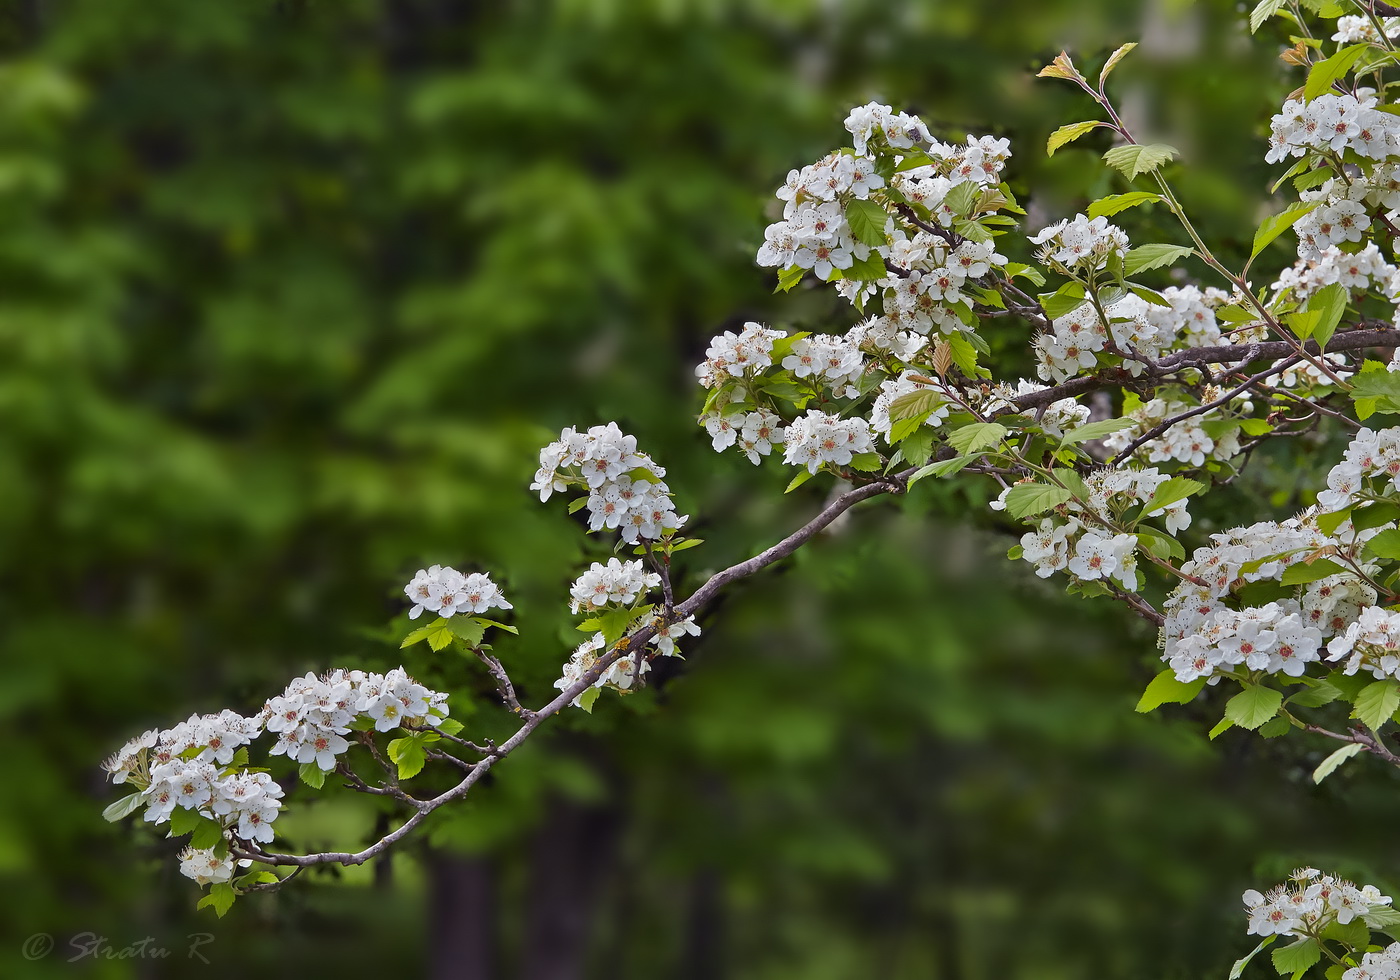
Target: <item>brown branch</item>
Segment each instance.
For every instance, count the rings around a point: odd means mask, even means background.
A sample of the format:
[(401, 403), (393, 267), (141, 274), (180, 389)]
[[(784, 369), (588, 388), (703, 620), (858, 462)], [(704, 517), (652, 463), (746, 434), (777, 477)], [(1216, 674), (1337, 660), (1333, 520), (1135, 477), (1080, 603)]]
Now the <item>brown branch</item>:
[[(1114, 368), (1114, 377), (1088, 376), (1073, 379), (1058, 385), (1012, 399), (1013, 411), (1022, 411), (1092, 391), (1146, 381), (1209, 364), (1233, 363), (1243, 361), (1253, 351), (1253, 359), (1279, 359), (1297, 354), (1297, 346), (1284, 341), (1269, 341), (1250, 344), (1188, 348), (1175, 352), (1149, 365), (1144, 375), (1134, 379), (1121, 369)], [(1371, 347), (1400, 347), (1400, 329), (1388, 327), (1374, 330), (1354, 330), (1335, 335), (1327, 345), (1327, 353), (1359, 350)], [(1309, 354), (1321, 353), (1313, 340), (1304, 345)]]
[[(358, 866), (374, 858), (414, 831), (431, 812), (465, 795), (500, 760), (517, 748), (548, 718), (564, 709), (589, 688), (612, 664), (644, 648), (657, 631), (655, 623), (632, 634), (599, 659), (579, 679), (542, 708), (532, 714), (513, 735), (469, 770), (459, 783), (434, 798), (418, 802), (417, 811), (400, 826), (367, 847), (355, 852), (321, 852), (299, 855), (234, 847), (235, 856), (271, 865), (303, 867), (329, 863)], [(729, 583), (756, 573), (795, 552), (850, 508), (863, 501), (886, 493), (903, 493), (912, 469), (857, 487), (836, 497), (806, 524), (760, 554), (715, 574), (675, 609), (679, 620), (692, 615)]]

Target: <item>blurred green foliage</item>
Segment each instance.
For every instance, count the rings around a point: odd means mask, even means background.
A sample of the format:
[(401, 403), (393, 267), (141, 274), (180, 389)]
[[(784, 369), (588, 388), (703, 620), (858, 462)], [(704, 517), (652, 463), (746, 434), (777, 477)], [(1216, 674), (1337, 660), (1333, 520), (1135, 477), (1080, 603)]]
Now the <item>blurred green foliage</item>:
[[(1067, 87), (1031, 77), (1063, 45), (1090, 62), (1126, 39), (1144, 42), (1116, 79), (1133, 125), (1184, 149), (1180, 194), (1223, 255), (1244, 249), (1265, 203), (1261, 129), (1290, 84), (1271, 64), (1278, 38), (1249, 45), (1235, 3), (723, 0), (256, 0), (195, 5), (168, 0), (16, 0), (0, 7), (0, 646), (4, 649), (5, 805), (0, 811), (0, 869), (7, 897), (0, 975), (241, 976), (248, 972), (557, 977), (1200, 977), (1248, 947), (1236, 895), (1303, 859), (1394, 882), (1382, 813), (1394, 782), (1359, 765), (1312, 789), (1304, 774), (1322, 753), (1230, 733), (1209, 746), (1210, 707), (1139, 718), (1134, 696), (1152, 673), (1153, 637), (1113, 610), (1070, 602), (1004, 559), (979, 492), (925, 481), (907, 505), (856, 515), (780, 572), (725, 598), (683, 667), (650, 691), (562, 720), (385, 867), (311, 873), (276, 896), (246, 900), (225, 921), (192, 914), (195, 892), (148, 830), (103, 824), (102, 757), (141, 729), (228, 706), (248, 713), (302, 671), (400, 663), (401, 583), (431, 561), (489, 570), (509, 590), (523, 634), (498, 648), (532, 701), (543, 701), (577, 635), (561, 599), (580, 562), (607, 549), (525, 491), (537, 449), (561, 426), (616, 419), (661, 461), (707, 547), (685, 553), (687, 582), (773, 541), (821, 502), (816, 484), (784, 499), (782, 474), (713, 455), (692, 421), (699, 402), (691, 371), (711, 334), (751, 318), (811, 328), (852, 322), (825, 290), (778, 297), (752, 259), (781, 177), (837, 143), (846, 107), (876, 96), (922, 113), (945, 136), (991, 131), (1013, 137), (1012, 186), (1048, 220), (1114, 187), (1092, 136), (1047, 160), (1045, 136), (1091, 108)], [(305, 846), (347, 846), (385, 824), (376, 803), (344, 794), (289, 812), (277, 827)], [(508, 731), (483, 675), (417, 647), (405, 664), (426, 682), (456, 690), (456, 713), (481, 735)], [(91, 930), (119, 948), (151, 934), (175, 959), (67, 962), (69, 937)], [(1139, 240), (1178, 241), (1164, 214), (1134, 212)], [(182, 961), (184, 935), (211, 931), (208, 967)], [(47, 960), (25, 961), (19, 942), (42, 931), (60, 942)], [(1025, 338), (998, 340), (1013, 361)]]

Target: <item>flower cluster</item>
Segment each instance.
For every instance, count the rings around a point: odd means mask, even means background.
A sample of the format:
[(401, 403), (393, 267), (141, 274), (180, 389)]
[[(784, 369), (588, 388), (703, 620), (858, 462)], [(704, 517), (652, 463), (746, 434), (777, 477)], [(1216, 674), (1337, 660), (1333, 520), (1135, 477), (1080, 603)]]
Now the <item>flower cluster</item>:
[(281, 808), (282, 788), (267, 774), (232, 766), (236, 746), (244, 744), (261, 732), (261, 718), (244, 718), (229, 710), (216, 715), (194, 716), (166, 731), (149, 731), (127, 743), (103, 764), (114, 783), (130, 783), (138, 789), (139, 802), (145, 806), (144, 820), (157, 825), (168, 821), (176, 807), (191, 810), (216, 818), (226, 830), (245, 840), (264, 842), (272, 840), (272, 824)]
[(1343, 630), (1367, 604), (1375, 602), (1375, 592), (1352, 572), (1340, 572), (1297, 587), (1294, 596), (1280, 598), (1263, 605), (1234, 609), (1221, 602), (1228, 594), (1250, 583), (1278, 580), (1289, 566), (1310, 559), (1349, 540), (1358, 542), (1377, 533), (1374, 529), (1358, 534), (1345, 525), (1331, 538), (1308, 521), (1293, 519), (1281, 523), (1263, 522), (1211, 535), (1212, 545), (1197, 549), (1180, 570), (1192, 579), (1184, 581), (1165, 602), (1164, 659), (1183, 683), (1205, 676), (1216, 684), (1222, 671), (1242, 665), (1249, 669), (1300, 677), (1306, 664), (1320, 659), (1323, 641)]
[(687, 518), (677, 515), (664, 479), (665, 470), (636, 448), (636, 437), (622, 433), (614, 421), (604, 426), (595, 426), (582, 433), (570, 427), (561, 431), (560, 439), (540, 451), (540, 466), (529, 489), (538, 491), (542, 502), (555, 492), (578, 486), (588, 489), (589, 530), (618, 529), (624, 542), (635, 544), (639, 538), (658, 539), (682, 525)]
[(1288, 293), (1297, 300), (1304, 300), (1323, 287), (1338, 283), (1352, 293), (1376, 290), (1393, 303), (1400, 297), (1400, 273), (1395, 266), (1387, 262), (1377, 245), (1368, 242), (1365, 247), (1355, 252), (1346, 252), (1334, 245), (1329, 245), (1308, 259), (1301, 259), (1294, 265), (1283, 270), (1271, 288), (1275, 294)]
[(1390, 907), (1391, 899), (1370, 884), (1359, 888), (1353, 883), (1311, 868), (1295, 870), (1288, 881), (1264, 893), (1252, 889), (1244, 892), (1242, 897), (1249, 920), (1248, 934), (1261, 936), (1282, 935), (1315, 936), (1334, 923), (1345, 925), (1378, 909)]
[[(651, 666), (648, 656), (640, 657), (640, 674), (637, 655), (629, 655), (620, 658), (609, 665), (586, 690), (570, 703), (581, 708), (590, 704), (588, 691), (609, 688), (625, 693), (639, 686), (639, 680), (650, 672)], [(597, 665), (607, 646), (604, 634), (597, 633), (577, 647), (553, 686), (560, 691), (567, 691)], [(676, 642), (685, 636), (699, 636), (701, 631), (692, 616), (659, 628), (647, 643), (664, 656), (681, 656)], [(659, 622), (655, 613), (636, 619), (627, 630), (628, 637)]]
[(263, 710), (267, 730), (278, 736), (270, 755), (284, 755), (301, 764), (315, 763), (323, 772), (334, 769), (338, 758), (350, 745), (345, 737), (357, 720), (367, 720), (378, 732), (409, 725), (437, 726), (448, 713), (447, 695), (433, 691), (418, 683), (400, 667), (383, 674), (338, 669), (320, 678), (311, 673), (292, 681), (282, 694), (268, 700)]
[(729, 331), (713, 338), (706, 352), (706, 360), (696, 367), (696, 373), (702, 385), (709, 388), (721, 383), (725, 377), (742, 378), (747, 373), (758, 371), (772, 364), (771, 356), (774, 342), (784, 336), (782, 332), (766, 328), (755, 322), (747, 322), (739, 334)]
[(1091, 219), (1079, 213), (1073, 219), (1066, 219), (1049, 226), (1029, 238), (1030, 243), (1041, 246), (1037, 253), (1039, 260), (1047, 265), (1055, 265), (1079, 274), (1086, 274), (1106, 268), (1111, 258), (1122, 259), (1131, 245), (1125, 232), (1102, 217)]
[(1400, 147), (1400, 119), (1377, 108), (1377, 101), (1372, 95), (1361, 99), (1349, 94), (1324, 94), (1309, 102), (1288, 100), (1272, 119), (1267, 162), (1276, 163), (1289, 157), (1301, 157), (1310, 152), (1327, 150), (1338, 152), (1349, 149), (1365, 159), (1382, 160), (1395, 154)]
[[(1064, 569), (1081, 581), (1113, 580), (1129, 591), (1137, 591), (1140, 585), (1137, 573), (1137, 536), (1107, 530), (1123, 513), (1139, 504), (1145, 505), (1145, 516), (1164, 516), (1167, 529), (1173, 533), (1188, 526), (1191, 519), (1184, 500), (1176, 500), (1163, 507), (1152, 507), (1153, 493), (1170, 478), (1153, 468), (1137, 470), (1097, 469), (1084, 480), (1088, 499), (1067, 501), (1062, 513), (1041, 519), (1036, 529), (1021, 537), (1021, 558), (1035, 565), (1037, 575), (1043, 578)], [(1010, 487), (990, 506), (1002, 510)]]
[[(1156, 438), (1150, 440), (1133, 452), (1151, 464), (1174, 461), (1200, 467), (1209, 459), (1228, 460), (1240, 452), (1238, 430), (1231, 428), (1212, 436), (1205, 427), (1207, 420), (1204, 416), (1196, 415), (1177, 422)], [(1195, 406), (1166, 396), (1126, 408), (1124, 417), (1133, 420), (1134, 425), (1110, 434), (1104, 441), (1105, 448), (1114, 453), (1121, 453), (1141, 437), (1167, 419), (1189, 411)], [(1254, 407), (1247, 397), (1241, 396), (1230, 407), (1233, 413), (1243, 417)], [(1224, 413), (1215, 413), (1215, 419), (1220, 419)]]
[(507, 610), (513, 608), (505, 598), (500, 588), (484, 573), (464, 574), (450, 567), (434, 565), (425, 570), (420, 569), (403, 591), (414, 604), (409, 614), (411, 619), (417, 619), (425, 609), (449, 619), (458, 612), (480, 614), (494, 607)]
[(1376, 431), (1364, 427), (1353, 437), (1341, 461), (1330, 470), (1327, 479), (1327, 489), (1318, 495), (1318, 507), (1324, 511), (1336, 511), (1354, 505), (1368, 489), (1378, 494), (1388, 492), (1400, 492), (1400, 427)]
[(870, 424), (861, 418), (844, 419), (818, 410), (809, 410), (805, 415), (793, 421), (787, 429), (784, 459), (788, 464), (804, 466), (813, 474), (826, 462), (845, 467), (858, 454), (874, 452), (873, 434)]
[(661, 584), (661, 575), (648, 571), (640, 560), (623, 562), (614, 557), (607, 564), (595, 563), (575, 581), (570, 590), (572, 612), (589, 611), (609, 605), (629, 605), (637, 600), (638, 596)]
[(798, 378), (810, 377), (819, 381), (839, 397), (856, 397), (860, 394), (856, 386), (864, 367), (864, 359), (858, 346), (847, 337), (820, 334), (797, 338), (792, 345), (792, 353), (783, 359), (782, 365)]
[(220, 857), (214, 848), (192, 848), (186, 847), (179, 856), (180, 863), (179, 870), (184, 876), (192, 879), (201, 885), (224, 883), (230, 880), (236, 868), (249, 866), (252, 862), (248, 859), (237, 860), (230, 854)]
[[(776, 196), (784, 202), (783, 219), (769, 226), (758, 254), (759, 265), (813, 271), (820, 279), (836, 281), (836, 290), (857, 306), (879, 293), (886, 322), (873, 332), (876, 344), (886, 350), (909, 343), (902, 334), (969, 331), (976, 321), (963, 287), (1007, 263), (984, 231), (964, 234), (951, 231), (958, 223), (982, 211), (995, 211), (1009, 201), (997, 184), (1010, 152), (1007, 139), (969, 136), (965, 144), (946, 144), (930, 140), (922, 120), (873, 102), (852, 110), (846, 122), (855, 149), (836, 152), (805, 168), (791, 171)], [(888, 185), (880, 173), (892, 173)]]
[(1400, 942), (1395, 942), (1382, 950), (1363, 953), (1360, 965), (1348, 969), (1341, 973), (1340, 980), (1400, 980)]
[[(1349, 44), (1365, 42), (1380, 44), (1382, 39), (1371, 20), (1363, 16), (1342, 16), (1336, 20), (1336, 31), (1330, 39), (1341, 44)], [(1386, 37), (1392, 39), (1400, 37), (1400, 17), (1384, 17), (1382, 21)]]
[(784, 203), (784, 219), (768, 227), (758, 257), (759, 265), (810, 269), (823, 280), (831, 277), (834, 270), (849, 269), (855, 260), (865, 260), (869, 255), (871, 247), (855, 237), (843, 211), (843, 200), (868, 198), (871, 191), (884, 186), (884, 179), (876, 171), (875, 160), (859, 154), (832, 153), (816, 163), (790, 173), (777, 195)]
[(1376, 678), (1400, 677), (1400, 613), (1392, 612), (1378, 606), (1368, 606), (1361, 610), (1358, 618), (1347, 626), (1345, 632), (1332, 639), (1328, 645), (1328, 661), (1335, 661), (1347, 657), (1344, 667), (1345, 674), (1354, 674), (1363, 667)]

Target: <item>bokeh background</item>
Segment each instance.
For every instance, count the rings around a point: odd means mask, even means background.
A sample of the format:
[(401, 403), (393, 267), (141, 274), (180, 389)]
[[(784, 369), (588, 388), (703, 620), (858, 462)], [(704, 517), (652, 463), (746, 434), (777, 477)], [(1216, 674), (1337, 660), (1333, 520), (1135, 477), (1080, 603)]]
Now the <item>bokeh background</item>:
[[(390, 860), (352, 871), (325, 869), (215, 920), (147, 827), (104, 824), (101, 758), (142, 729), (228, 706), (250, 713), (294, 675), (333, 666), (407, 667), (425, 682), (456, 691), (456, 713), (479, 735), (507, 730), (485, 678), (461, 660), (399, 650), (407, 577), (433, 561), (490, 571), (514, 599), (521, 636), (497, 647), (533, 702), (544, 702), (577, 635), (562, 600), (569, 580), (608, 547), (526, 491), (538, 448), (563, 426), (616, 419), (664, 464), (705, 545), (682, 556), (688, 584), (778, 538), (822, 504), (822, 480), (784, 498), (785, 473), (709, 452), (692, 371), (710, 335), (748, 320), (843, 331), (853, 314), (825, 290), (778, 296), (752, 259), (783, 175), (840, 142), (846, 107), (876, 97), (919, 112), (946, 138), (990, 131), (1013, 139), (1012, 186), (1050, 220), (1120, 186), (1099, 166), (1097, 134), (1046, 160), (1047, 132), (1090, 113), (1067, 86), (1032, 76), (1063, 45), (1093, 67), (1123, 40), (1143, 42), (1115, 78), (1133, 124), (1183, 150), (1180, 192), (1224, 255), (1237, 254), (1267, 202), (1262, 132), (1292, 80), (1275, 60), (1282, 34), (1249, 43), (1237, 3), (1099, 0), (500, 0), (6, 0), (0, 8), (0, 722), (4, 727), (0, 839), (0, 977), (383, 976), (570, 978), (1190, 978), (1220, 974), (1249, 947), (1237, 895), (1305, 861), (1396, 885), (1395, 779), (1362, 763), (1313, 788), (1306, 773), (1330, 747), (1230, 733), (1208, 743), (1218, 703), (1138, 717), (1134, 698), (1155, 671), (1153, 636), (1116, 609), (1069, 600), (1001, 556), (1012, 539), (992, 521), (982, 489), (926, 480), (909, 500), (857, 512), (784, 568), (733, 591), (704, 619), (705, 635), (652, 690), (562, 718)], [(303, 846), (348, 846), (389, 825), (376, 801), (333, 791), (277, 822)], [(1286, 514), (1315, 462), (1265, 459), (1216, 516)], [(172, 958), (68, 961), (81, 934), (104, 935), (116, 950), (151, 936)], [(1128, 223), (1139, 241), (1179, 239), (1163, 215), (1139, 209)], [(52, 955), (29, 962), (20, 943), (35, 932), (56, 937)], [(190, 932), (211, 932), (207, 965), (184, 958)], [(995, 342), (1015, 364), (1026, 338), (1013, 327)]]

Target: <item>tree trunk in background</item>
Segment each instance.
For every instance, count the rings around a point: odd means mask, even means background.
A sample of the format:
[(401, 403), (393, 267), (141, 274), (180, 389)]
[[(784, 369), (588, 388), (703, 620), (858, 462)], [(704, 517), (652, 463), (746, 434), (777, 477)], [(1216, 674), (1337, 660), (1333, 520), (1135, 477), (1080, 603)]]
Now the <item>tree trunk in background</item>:
[(429, 977), (433, 980), (495, 980), (499, 975), (497, 949), (498, 919), (497, 870), (493, 861), (484, 857), (454, 855), (440, 852), (430, 852)]
[(725, 944), (723, 891), (721, 875), (713, 869), (704, 867), (691, 878), (689, 911), (685, 944), (685, 959), (675, 974), (680, 980), (718, 980), (725, 976)]
[(559, 801), (549, 807), (550, 814), (534, 838), (530, 853), (526, 897), (524, 942), (521, 954), (521, 980), (582, 980), (585, 976), (589, 937), (597, 912), (597, 901), (615, 853), (621, 816), (616, 809)]

